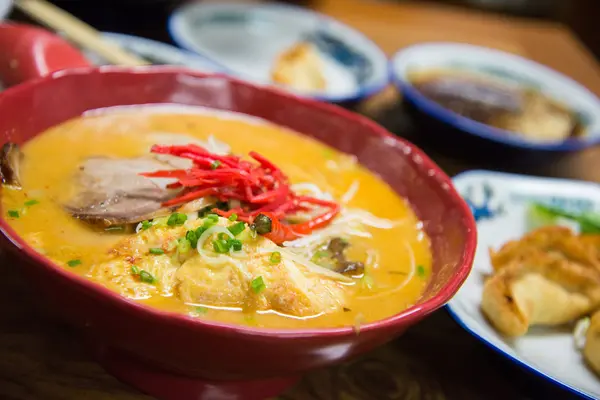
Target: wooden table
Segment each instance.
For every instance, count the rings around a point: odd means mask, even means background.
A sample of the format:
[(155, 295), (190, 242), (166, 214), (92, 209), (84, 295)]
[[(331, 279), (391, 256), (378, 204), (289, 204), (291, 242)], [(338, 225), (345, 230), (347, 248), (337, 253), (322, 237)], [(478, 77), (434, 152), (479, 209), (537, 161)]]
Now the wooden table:
[[(444, 309), (408, 331), (402, 338), (351, 363), (311, 373), (295, 388), (280, 398), (291, 400), (480, 400), (570, 399), (569, 395), (514, 366), (495, 354), (455, 324)], [(571, 76), (600, 95), (600, 70), (595, 60), (566, 28), (559, 25), (501, 18), (444, 7), (393, 4), (363, 0), (323, 0), (312, 2), (315, 9), (333, 16), (361, 30), (373, 39), (389, 54), (411, 43), (434, 40), (451, 40), (490, 46), (523, 55), (548, 65)], [(0, 280), (3, 284), (0, 293), (0, 398), (19, 400), (94, 400), (98, 399), (133, 400), (150, 399), (135, 390), (120, 383), (101, 369), (81, 347), (75, 332), (48, 317), (43, 309), (35, 305), (35, 294), (27, 290), (27, 284), (19, 275), (10, 259), (0, 253)], [(372, 117), (399, 135), (418, 139), (418, 134), (398, 105), (400, 98), (392, 88), (358, 107), (359, 111)], [(600, 182), (600, 149), (596, 148), (567, 157), (551, 165), (520, 171), (526, 173), (584, 179)], [(482, 166), (436, 153), (432, 155), (449, 174)], [(166, 39), (165, 27), (159, 27), (153, 36)], [(498, 169), (512, 169), (508, 163)]]

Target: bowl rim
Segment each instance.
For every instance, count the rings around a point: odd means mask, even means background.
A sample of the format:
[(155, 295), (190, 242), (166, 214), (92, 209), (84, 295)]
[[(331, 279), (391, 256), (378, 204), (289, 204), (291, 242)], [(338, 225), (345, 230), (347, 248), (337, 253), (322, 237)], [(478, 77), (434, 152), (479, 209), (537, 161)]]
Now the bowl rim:
[[(411, 143), (393, 135), (384, 128), (367, 118), (334, 105), (296, 96), (290, 93), (257, 85), (220, 73), (205, 73), (182, 67), (160, 66), (123, 67), (110, 65), (98, 67), (81, 67), (56, 72), (41, 78), (34, 79), (8, 89), (0, 94), (0, 109), (3, 101), (15, 96), (22, 96), (33, 91), (37, 87), (51, 81), (79, 75), (94, 75), (111, 74), (122, 75), (167, 74), (200, 78), (217, 77), (242, 86), (265, 92), (269, 92), (274, 96), (285, 97), (306, 106), (353, 121), (357, 124), (368, 127), (374, 137), (409, 147), (412, 155), (419, 158), (424, 170), (431, 171), (427, 176), (431, 179), (437, 178), (438, 185), (444, 189), (461, 212), (465, 228), (466, 237), (459, 267), (456, 272), (435, 296), (387, 318), (361, 325), (360, 332), (364, 333), (376, 330), (390, 328), (405, 322), (416, 322), (423, 317), (445, 305), (463, 284), (471, 270), (477, 244), (477, 234), (475, 220), (468, 206), (453, 186), (452, 181), (423, 151)], [(12, 228), (2, 214), (0, 214), (0, 231), (12, 245), (38, 266), (101, 298), (115, 306), (146, 317), (159, 319), (191, 329), (204, 329), (223, 336), (235, 336), (240, 334), (253, 337), (288, 339), (295, 339), (315, 337), (342, 338), (357, 335), (353, 327), (290, 329), (259, 328), (204, 320), (183, 314), (165, 311), (134, 301), (58, 265), (36, 251)]]
[[(375, 62), (380, 62), (385, 63), (385, 72), (381, 79), (368, 85), (358, 85), (355, 91), (349, 95), (310, 94), (300, 95), (304, 97), (329, 102), (338, 103), (354, 101), (369, 97), (383, 90), (391, 81), (391, 75), (390, 64), (387, 56), (383, 50), (375, 42), (360, 31), (349, 25), (335, 18), (308, 8), (291, 4), (273, 3), (264, 4), (260, 3), (256, 4), (236, 4), (247, 9), (276, 9), (290, 10), (304, 13), (308, 15), (312, 15), (315, 19), (338, 24), (352, 31), (363, 39), (374, 50), (378, 53)], [(182, 17), (183, 13), (192, 8), (231, 6), (231, 4), (191, 2), (176, 8), (169, 16), (167, 22), (167, 29), (172, 40), (180, 47), (210, 61), (219, 67), (222, 72), (243, 80), (244, 79), (239, 73), (235, 71), (204, 53), (197, 50), (190, 44), (190, 40), (181, 35), (177, 27)], [(246, 80), (255, 85), (261, 85), (258, 83), (250, 80)]]
[[(462, 48), (467, 51), (474, 50), (483, 50), (497, 57), (508, 58), (514, 61), (559, 77), (569, 86), (576, 87), (578, 91), (586, 92), (596, 100), (598, 110), (600, 113), (600, 98), (590, 90), (572, 78), (554, 69), (516, 54), (489, 47), (457, 42), (432, 41), (420, 43), (408, 46), (397, 51), (389, 60), (389, 68), (392, 82), (408, 100), (412, 102), (425, 113), (442, 122), (469, 134), (495, 142), (513, 147), (529, 150), (564, 152), (581, 150), (595, 145), (600, 144), (600, 133), (588, 138), (572, 138), (552, 143), (536, 142), (521, 138), (512, 131), (493, 127), (458, 114), (452, 111), (421, 94), (408, 80), (397, 71), (395, 67), (397, 60), (408, 52), (419, 48), (436, 47), (445, 47)], [(547, 79), (540, 79), (540, 81), (547, 81)]]

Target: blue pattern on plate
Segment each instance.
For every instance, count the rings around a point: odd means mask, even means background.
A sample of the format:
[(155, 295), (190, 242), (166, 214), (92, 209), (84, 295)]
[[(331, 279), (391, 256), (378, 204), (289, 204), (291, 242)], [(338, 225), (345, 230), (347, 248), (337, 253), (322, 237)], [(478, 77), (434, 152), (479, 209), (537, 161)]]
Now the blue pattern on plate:
[(320, 51), (328, 55), (343, 65), (350, 69), (357, 79), (359, 84), (363, 84), (372, 72), (372, 63), (363, 55), (342, 41), (326, 32), (321, 30), (316, 32), (311, 33), (305, 36), (305, 40), (310, 42), (317, 46)]
[(473, 187), (469, 187), (463, 197), (465, 201), (468, 205), (474, 217), (476, 222), (487, 219), (491, 219), (498, 215), (502, 214), (504, 210), (501, 204), (495, 208), (491, 208), (491, 202), (494, 196), (492, 187), (485, 182), (482, 187), (483, 193), (483, 200), (480, 204), (476, 204), (472, 199), (473, 195)]

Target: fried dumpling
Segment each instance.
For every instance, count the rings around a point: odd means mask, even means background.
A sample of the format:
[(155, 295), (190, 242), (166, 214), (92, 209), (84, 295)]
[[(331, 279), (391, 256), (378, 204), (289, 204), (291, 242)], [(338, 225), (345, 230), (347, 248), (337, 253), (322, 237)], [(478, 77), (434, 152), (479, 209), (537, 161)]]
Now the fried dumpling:
[(569, 260), (559, 254), (538, 250), (507, 264), (485, 282), (481, 306), (485, 315), (498, 330), (505, 335), (514, 336), (524, 335), (532, 325), (554, 326), (568, 323), (590, 312), (600, 305), (600, 276), (595, 270)]
[(556, 226), (547, 226), (535, 230), (529, 233), (518, 240), (509, 241), (497, 251), (490, 249), (490, 260), (495, 271), (498, 271), (507, 265), (511, 265), (514, 261), (523, 260), (540, 251), (551, 253), (558, 253), (567, 259), (585, 266), (590, 266), (600, 272), (600, 252), (596, 249), (600, 247), (600, 239), (594, 239), (594, 236), (589, 236), (585, 235), (581, 236), (577, 235), (570, 229), (566, 227)]
[(596, 374), (600, 375), (600, 310), (590, 317), (590, 320), (585, 337), (585, 344), (583, 350), (583, 355), (585, 360), (588, 365)]

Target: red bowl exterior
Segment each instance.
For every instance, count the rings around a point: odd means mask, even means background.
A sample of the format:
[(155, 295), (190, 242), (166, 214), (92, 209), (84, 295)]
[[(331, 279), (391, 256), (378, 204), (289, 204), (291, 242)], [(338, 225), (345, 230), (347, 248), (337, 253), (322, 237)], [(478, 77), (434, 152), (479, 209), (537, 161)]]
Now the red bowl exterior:
[(207, 75), (173, 67), (151, 67), (135, 69), (105, 67), (98, 69), (84, 68), (61, 72), (11, 88), (0, 95), (0, 143), (10, 141), (24, 143), (46, 129), (91, 109), (121, 105), (160, 103), (178, 103), (239, 112), (263, 118), (324, 142), (344, 152), (356, 155), (362, 164), (382, 177), (398, 194), (407, 198), (422, 221), (432, 241), (434, 264), (432, 281), (420, 303), (391, 318), (362, 326), (358, 335), (352, 328), (291, 330), (271, 330), (212, 323), (147, 307), (126, 299), (53, 263), (37, 253), (0, 216), (0, 228), (20, 258), (20, 265), (48, 308), (79, 328), (90, 337), (169, 372), (212, 379), (254, 379), (290, 375), (342, 361), (365, 352), (390, 340), (449, 300), (465, 280), (472, 265), (476, 243), (475, 223), (467, 206), (455, 191), (449, 178), (418, 148), (390, 134), (372, 121), (334, 106), (294, 97), (275, 90), (262, 88), (223, 76)]

